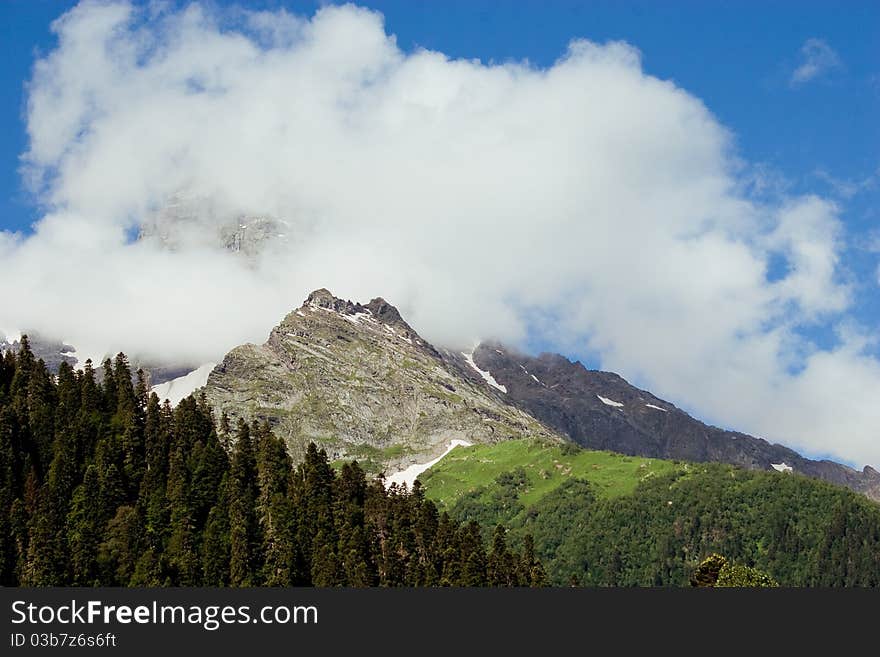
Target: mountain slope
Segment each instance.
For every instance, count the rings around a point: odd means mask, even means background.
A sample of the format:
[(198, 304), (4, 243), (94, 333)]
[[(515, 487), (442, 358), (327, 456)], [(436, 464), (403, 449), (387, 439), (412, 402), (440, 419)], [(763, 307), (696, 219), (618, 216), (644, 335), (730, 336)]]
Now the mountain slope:
[(287, 315), (263, 345), (243, 345), (232, 350), (207, 378), (206, 399), (219, 412), (226, 412), (232, 419), (267, 420), (278, 436), (284, 439), (296, 460), (311, 440), (325, 448), (332, 459), (357, 458), (370, 470), (391, 472), (438, 457), (454, 439), (475, 443), (488, 443), (528, 436), (560, 441), (564, 440), (524, 412), (504, 403), (486, 382), (466, 379), (404, 321), (397, 309), (378, 297), (365, 305), (339, 299), (323, 289), (310, 294), (303, 306)]
[(653, 477), (686, 470), (688, 465), (667, 460), (636, 457), (611, 452), (583, 449), (571, 444), (557, 445), (527, 439), (507, 441), (492, 445), (477, 445), (458, 449), (430, 468), (419, 477), (428, 497), (448, 509), (469, 496), (481, 503), (491, 503), (492, 496), (508, 484), (512, 484), (518, 501), (526, 507), (533, 505), (568, 481), (575, 479), (586, 480), (592, 485), (598, 497), (610, 498), (633, 493), (639, 483)]
[(791, 449), (752, 436), (707, 425), (669, 403), (631, 385), (617, 374), (590, 370), (555, 353), (531, 357), (499, 344), (481, 344), (471, 356), (477, 367), (487, 372), (505, 389), (504, 399), (585, 447), (648, 457), (703, 462), (721, 462), (758, 470), (793, 471), (844, 486), (880, 501), (880, 474), (868, 465), (861, 472), (832, 461), (807, 459)]
[[(78, 348), (67, 343), (43, 336), (37, 331), (29, 330), (8, 335), (0, 332), (0, 356), (7, 351), (17, 353), (21, 346), (21, 334), (27, 335), (30, 348), (36, 359), (42, 359), (50, 373), (57, 374), (61, 364), (65, 363), (77, 369), (82, 369), (87, 359), (92, 359), (98, 381), (103, 378), (102, 360), (106, 358), (113, 358), (113, 354), (105, 353), (100, 356), (91, 356), (80, 354)], [(196, 366), (190, 363), (183, 362), (162, 364), (149, 359), (142, 359), (135, 356), (130, 362), (132, 372), (136, 373), (138, 369), (143, 369), (149, 386), (157, 386), (192, 373)], [(166, 388), (158, 388), (157, 392), (161, 398)]]
[(560, 447), (529, 441), (511, 441), (457, 449), (420, 478), (427, 496), (459, 522), (477, 521), (488, 536), (499, 522), (510, 528), (511, 543), (515, 545), (529, 533), (554, 585), (568, 585), (572, 580), (588, 586), (687, 586), (690, 575), (706, 555), (716, 552), (769, 573), (786, 586), (880, 586), (880, 506), (853, 492), (806, 476), (749, 470), (716, 463), (679, 463), (580, 449), (570, 444)]
[(164, 207), (154, 214), (146, 218), (139, 232), (138, 240), (152, 240), (171, 251), (187, 246), (229, 250), (251, 260), (266, 249), (278, 248), (287, 242), (286, 234), (290, 225), (284, 220), (272, 216), (235, 213), (222, 209), (208, 198), (181, 192), (172, 196)]

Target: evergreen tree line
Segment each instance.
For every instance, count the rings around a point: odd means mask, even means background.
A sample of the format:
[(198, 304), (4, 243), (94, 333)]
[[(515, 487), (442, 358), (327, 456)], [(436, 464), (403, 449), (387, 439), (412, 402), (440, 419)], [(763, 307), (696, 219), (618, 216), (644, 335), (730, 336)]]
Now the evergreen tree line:
[(303, 462), (294, 468), (283, 442), (264, 425), (237, 424), (233, 429), (225, 416), (216, 424), (204, 398), (187, 397), (173, 409), (148, 392), (143, 371), (133, 377), (125, 355), (104, 362), (101, 378), (88, 361), (80, 372), (63, 363), (55, 377), (34, 356), (24, 336), (18, 353), (8, 352), (0, 359), (0, 585), (15, 586), (538, 586), (546, 579), (529, 536), (518, 553), (509, 548), (503, 526), (496, 527), (488, 550), (478, 524), (454, 522), (425, 498), (418, 481), (411, 491), (368, 478), (355, 461), (334, 470), (325, 452), (310, 444)]

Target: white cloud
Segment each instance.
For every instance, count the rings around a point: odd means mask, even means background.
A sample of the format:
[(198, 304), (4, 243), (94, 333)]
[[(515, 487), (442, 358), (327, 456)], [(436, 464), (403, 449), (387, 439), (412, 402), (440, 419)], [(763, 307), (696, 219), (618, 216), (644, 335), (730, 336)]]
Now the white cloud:
[[(263, 341), (269, 329), (313, 288), (326, 286), (340, 296), (362, 300), (384, 295), (432, 342), (465, 347), (481, 336), (520, 342), (528, 332), (570, 353), (599, 352), (603, 364), (714, 421), (855, 461), (880, 463), (880, 406), (869, 401), (880, 389), (879, 365), (848, 337), (833, 351), (821, 351), (800, 336), (801, 327), (841, 321), (853, 295), (840, 280), (841, 225), (836, 204), (813, 196), (769, 200), (744, 193), (750, 173), (732, 152), (730, 134), (694, 95), (642, 72), (638, 51), (626, 44), (577, 41), (547, 70), (523, 64), (484, 65), (428, 51), (401, 52), (376, 13), (349, 6), (323, 9), (310, 19), (264, 13), (247, 15), (233, 28), (196, 4), (181, 12), (165, 10), (149, 20), (126, 4), (87, 3), (56, 22), (60, 46), (36, 65), (28, 106), (30, 149), (23, 159), (49, 210), (34, 236), (17, 243), (3, 237), (1, 326), (33, 327), (55, 333), (85, 351), (106, 349), (209, 361), (242, 341)], [(285, 247), (269, 251), (252, 266), (194, 235), (171, 252), (150, 241), (128, 243), (125, 234), (181, 190), (212, 203), (196, 220), (208, 235), (218, 220), (242, 212), (273, 214), (289, 222)], [(773, 258), (787, 262), (786, 275), (767, 279)]]
[(792, 74), (790, 81), (791, 86), (798, 86), (820, 77), (842, 66), (842, 62), (836, 51), (832, 49), (826, 41), (816, 38), (810, 38), (805, 41), (800, 50), (800, 60), (799, 64)]

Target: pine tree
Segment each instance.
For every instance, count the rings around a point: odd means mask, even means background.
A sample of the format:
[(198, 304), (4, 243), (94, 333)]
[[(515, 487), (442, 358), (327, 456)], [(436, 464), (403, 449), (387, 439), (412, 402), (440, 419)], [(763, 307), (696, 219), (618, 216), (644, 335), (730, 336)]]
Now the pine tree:
[(444, 511), (439, 518), (436, 542), (436, 550), (438, 557), (438, 568), (440, 572), (440, 585), (447, 587), (458, 586), (461, 579), (461, 546), (458, 532), (448, 513)]
[(261, 537), (256, 512), (258, 497), (256, 463), (250, 429), (246, 423), (239, 421), (231, 462), (229, 482), (230, 571), (230, 585), (242, 587), (259, 585), (258, 573), (259, 569)]
[(169, 537), (165, 551), (169, 567), (171, 580), (175, 585), (186, 586), (194, 586), (200, 581), (201, 573), (196, 533), (197, 528), (192, 507), (190, 484), (190, 475), (187, 465), (186, 443), (181, 442), (176, 444), (171, 453), (167, 489), (167, 495), (170, 511)]
[(117, 413), (122, 429), (121, 445), (124, 453), (123, 472), (129, 499), (133, 499), (139, 492), (145, 469), (145, 438), (146, 384), (143, 370), (137, 370), (137, 387), (132, 389), (130, 372), (124, 354), (117, 357), (116, 374), (119, 390), (124, 390), (126, 394), (120, 394)]
[(369, 544), (364, 529), (365, 520), (364, 505), (367, 494), (367, 485), (365, 473), (356, 462), (343, 464), (335, 483), (334, 500), (334, 517), (338, 541), (337, 552), (340, 560), (341, 578), (347, 586), (362, 587), (372, 586), (376, 583), (375, 570)]
[(52, 448), (54, 441), (55, 424), (54, 413), (57, 405), (56, 390), (48, 372), (41, 359), (33, 368), (28, 378), (26, 398), (28, 432), (30, 440), (31, 453), (41, 479), (47, 471), (52, 458)]
[(71, 584), (81, 586), (90, 586), (96, 583), (99, 575), (97, 555), (103, 528), (98, 508), (94, 501), (98, 499), (100, 489), (97, 470), (93, 465), (86, 470), (84, 479), (74, 492), (67, 519), (67, 546), (70, 562)]
[(480, 529), (476, 522), (472, 521), (460, 529), (461, 539), (460, 577), (457, 584), (461, 586), (470, 587), (485, 586), (487, 582), (486, 573), (486, 557), (480, 534)]
[(315, 538), (312, 559), (312, 568), (311, 573), (312, 585), (318, 587), (334, 587), (343, 585), (344, 581), (340, 561), (332, 542), (321, 530)]
[(167, 529), (169, 522), (169, 511), (167, 497), (168, 456), (171, 430), (171, 407), (160, 407), (158, 397), (153, 393), (148, 400), (145, 417), (145, 471), (138, 498), (145, 520), (145, 539), (147, 547), (154, 552), (161, 552), (167, 539)]
[(30, 586), (61, 586), (67, 581), (65, 551), (62, 542), (63, 535), (59, 530), (61, 523), (57, 515), (48, 487), (44, 486), (40, 491), (37, 512), (32, 516), (29, 531), (28, 547), (23, 584)]
[(11, 536), (14, 547), (14, 561), (13, 582), (9, 585), (24, 585), (27, 580), (27, 557), (29, 550), (29, 518), (25, 502), (20, 498), (16, 498), (10, 509), (10, 518)]
[(290, 586), (299, 578), (298, 567), (298, 551), (295, 543), (296, 523), (295, 509), (290, 496), (290, 487), (292, 475), (292, 465), (284, 443), (273, 435), (266, 424), (253, 428), (254, 441), (256, 448), (256, 459), (258, 492), (257, 515), (263, 541), (262, 552), (264, 563), (261, 578), (267, 586)]
[(98, 549), (98, 561), (102, 574), (102, 584), (116, 586), (131, 586), (141, 552), (143, 531), (141, 518), (136, 508), (129, 506), (120, 506), (107, 524), (103, 537), (104, 539)]
[[(0, 586), (14, 586), (16, 581), (16, 566), (17, 558), (15, 530), (13, 520), (13, 505), (15, 501), (18, 489), (18, 484), (15, 469), (15, 458), (12, 442), (12, 430), (5, 412), (0, 409)], [(0, 395), (2, 395), (2, 378), (6, 375), (0, 374)], [(10, 371), (7, 380), (12, 380)]]
[(229, 479), (225, 475), (219, 489), (218, 501), (209, 513), (204, 532), (202, 552), (202, 586), (225, 586), (229, 585), (230, 571), (230, 516), (228, 500)]
[(534, 537), (530, 534), (526, 534), (523, 539), (524, 547), (522, 557), (520, 561), (520, 571), (519, 580), (521, 585), (533, 587), (542, 587), (546, 585), (547, 581), (546, 574), (542, 565), (535, 556)]
[(102, 403), (104, 415), (108, 420), (113, 417), (118, 408), (117, 380), (116, 380), (112, 362), (108, 357), (102, 364), (103, 375), (101, 383)]
[(492, 548), (487, 560), (487, 581), (490, 586), (514, 586), (518, 584), (515, 562), (513, 556), (507, 548), (505, 528), (500, 524), (495, 527), (493, 535)]
[(324, 449), (319, 451), (314, 443), (310, 443), (306, 450), (305, 459), (296, 470), (291, 488), (291, 492), (298, 515), (298, 521), (296, 527), (296, 541), (303, 556), (302, 571), (313, 572), (312, 558), (316, 553), (315, 541), (318, 536), (329, 545), (338, 544), (333, 514), (333, 488), (336, 475), (330, 466)]

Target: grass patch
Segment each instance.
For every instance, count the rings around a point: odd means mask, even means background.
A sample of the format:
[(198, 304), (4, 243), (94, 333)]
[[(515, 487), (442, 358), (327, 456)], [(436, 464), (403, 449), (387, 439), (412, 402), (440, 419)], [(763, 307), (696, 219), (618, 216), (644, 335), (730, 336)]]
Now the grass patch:
[(456, 448), (434, 467), (420, 477), (426, 491), (426, 496), (442, 506), (451, 507), (463, 495), (484, 487), (487, 499), (498, 485), (495, 480), (501, 475), (522, 467), (526, 474), (528, 482), (519, 495), (519, 501), (527, 508), (571, 478), (585, 479), (591, 483), (599, 497), (610, 498), (631, 494), (642, 480), (682, 469), (682, 465), (672, 461), (628, 456), (604, 451), (572, 450), (570, 446), (559, 446), (528, 439), (502, 441), (496, 444)]
[(367, 444), (360, 445), (349, 445), (348, 454), (345, 458), (331, 462), (331, 466), (338, 470), (346, 462), (356, 461), (369, 475), (374, 475), (384, 470), (382, 463), (401, 457), (412, 451), (410, 447), (401, 444), (391, 445), (384, 448), (380, 448)]

